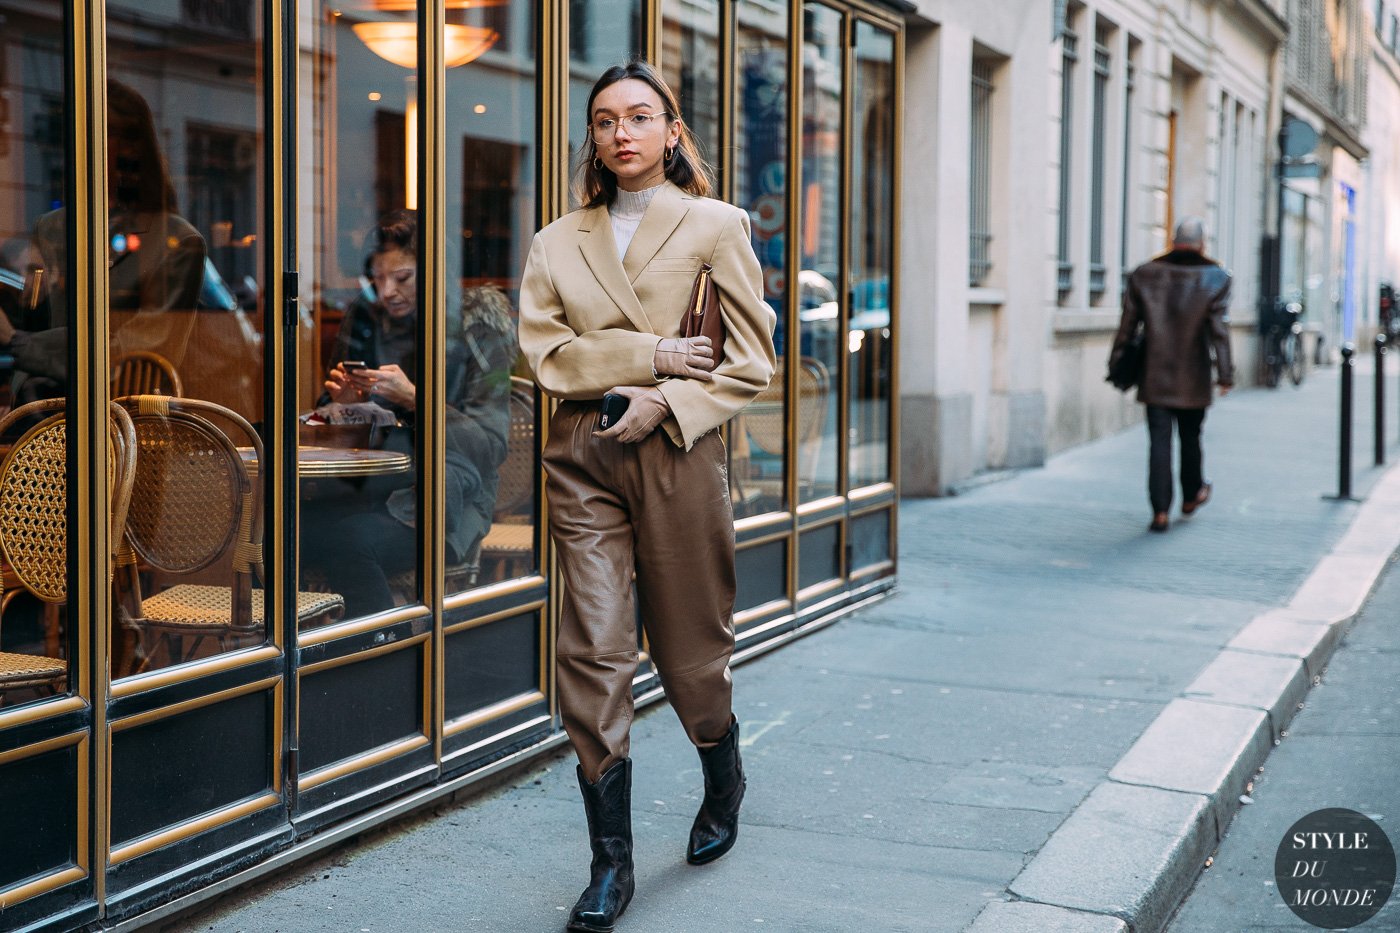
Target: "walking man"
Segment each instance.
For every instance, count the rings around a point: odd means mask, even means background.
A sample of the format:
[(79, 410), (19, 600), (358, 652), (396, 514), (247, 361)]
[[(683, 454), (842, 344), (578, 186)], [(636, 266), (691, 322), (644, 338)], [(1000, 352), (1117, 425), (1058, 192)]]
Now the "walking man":
[(1204, 256), (1205, 230), (1202, 220), (1191, 216), (1177, 226), (1170, 251), (1134, 269), (1123, 294), (1123, 312), (1109, 362), (1116, 362), (1140, 324), (1144, 333), (1143, 360), (1137, 400), (1145, 405), (1150, 444), (1148, 489), (1153, 515), (1149, 530), (1166, 532), (1172, 498), (1172, 427), (1174, 422), (1181, 442), (1180, 475), (1183, 515), (1190, 515), (1208, 501), (1212, 489), (1202, 473), (1201, 431), (1207, 407), (1212, 403), (1212, 358), (1222, 397), (1233, 385), (1228, 323), (1231, 276), (1220, 264)]

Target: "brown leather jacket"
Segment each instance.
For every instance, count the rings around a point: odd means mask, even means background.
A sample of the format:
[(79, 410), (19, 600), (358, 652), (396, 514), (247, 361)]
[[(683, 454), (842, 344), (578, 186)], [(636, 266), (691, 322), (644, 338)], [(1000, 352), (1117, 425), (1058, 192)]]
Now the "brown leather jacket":
[(1217, 263), (1191, 250), (1173, 250), (1138, 267), (1131, 274), (1124, 291), (1122, 316), (1110, 359), (1115, 361), (1140, 321), (1145, 327), (1144, 366), (1137, 397), (1144, 404), (1173, 408), (1204, 409), (1212, 402), (1211, 368), (1213, 356), (1220, 386), (1233, 385), (1228, 318), (1231, 275)]

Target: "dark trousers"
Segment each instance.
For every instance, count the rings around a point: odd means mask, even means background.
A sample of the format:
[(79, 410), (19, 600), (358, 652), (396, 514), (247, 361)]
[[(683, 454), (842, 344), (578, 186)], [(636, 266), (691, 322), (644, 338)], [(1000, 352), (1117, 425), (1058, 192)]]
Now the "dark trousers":
[(387, 581), (390, 575), (415, 568), (417, 559), (415, 530), (399, 522), (382, 509), (343, 514), (303, 508), (302, 558), (306, 565), (324, 577), (331, 590), (345, 596), (348, 619), (396, 607), (396, 601)]
[(1146, 409), (1147, 424), (1150, 442), (1148, 491), (1153, 513), (1168, 512), (1172, 501), (1172, 426), (1175, 421), (1181, 445), (1180, 462), (1180, 484), (1184, 503), (1195, 499), (1203, 486), (1201, 439), (1201, 431), (1206, 413), (1205, 409), (1179, 409), (1148, 405)]

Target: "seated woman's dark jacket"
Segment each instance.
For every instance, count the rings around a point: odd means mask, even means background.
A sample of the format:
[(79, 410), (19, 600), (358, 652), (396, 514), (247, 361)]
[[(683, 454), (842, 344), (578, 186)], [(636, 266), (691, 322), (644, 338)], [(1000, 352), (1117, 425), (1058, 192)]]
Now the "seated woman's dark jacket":
[[(506, 456), (509, 425), (510, 370), (516, 355), (514, 331), (508, 314), (481, 313), (473, 316), (462, 326), (449, 326), (446, 356), (446, 413), (445, 540), (452, 558), (462, 560), (490, 529), (498, 487), (498, 471)], [(330, 368), (346, 359), (363, 360), (370, 369), (395, 363), (422, 392), (415, 367), (416, 321), (413, 317), (401, 320), (387, 319), (374, 303), (358, 299), (347, 311), (329, 361)], [(416, 492), (411, 487), (390, 491), (385, 507), (394, 518), (410, 527), (416, 522)], [(392, 411), (409, 430), (409, 440), (417, 439), (417, 413), (376, 398), (375, 402)]]

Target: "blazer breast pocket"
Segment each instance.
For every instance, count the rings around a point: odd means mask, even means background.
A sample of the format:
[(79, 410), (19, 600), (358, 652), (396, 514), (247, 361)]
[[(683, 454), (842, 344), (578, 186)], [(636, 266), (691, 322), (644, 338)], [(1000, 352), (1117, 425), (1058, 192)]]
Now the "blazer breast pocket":
[(699, 271), (701, 264), (700, 257), (680, 257), (678, 258), (662, 258), (654, 259), (643, 269), (644, 273), (686, 273), (694, 275)]

